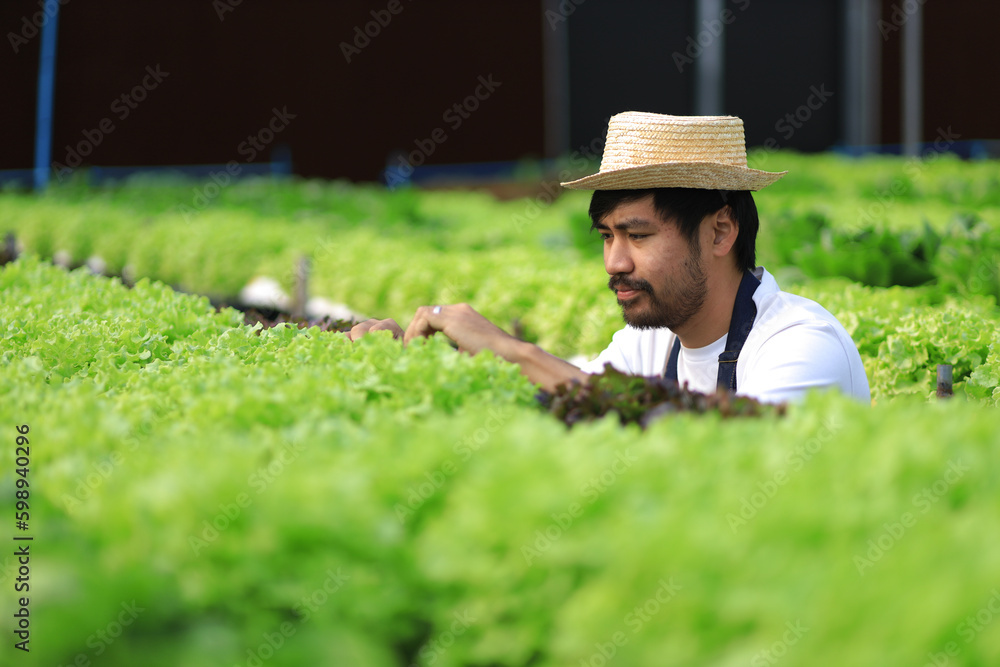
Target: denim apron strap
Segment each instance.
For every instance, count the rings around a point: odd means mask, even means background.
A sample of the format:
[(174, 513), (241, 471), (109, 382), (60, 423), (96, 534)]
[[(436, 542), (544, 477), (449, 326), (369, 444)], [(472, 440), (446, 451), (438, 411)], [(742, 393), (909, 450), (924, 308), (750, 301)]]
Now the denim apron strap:
[[(736, 366), (740, 352), (753, 325), (757, 309), (752, 297), (761, 282), (748, 270), (744, 276), (738, 289), (731, 318), (731, 323), (727, 338), (726, 350), (719, 355), (719, 362), (717, 388), (737, 391)], [(678, 381), (677, 366), (681, 346), (679, 338), (675, 337), (675, 342), (667, 360), (664, 376), (668, 380)]]

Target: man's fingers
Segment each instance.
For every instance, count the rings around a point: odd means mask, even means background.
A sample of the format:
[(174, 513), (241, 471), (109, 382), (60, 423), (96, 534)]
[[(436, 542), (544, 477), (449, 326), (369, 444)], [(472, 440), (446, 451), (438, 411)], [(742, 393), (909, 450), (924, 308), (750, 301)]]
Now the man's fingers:
[(352, 342), (362, 337), (370, 328), (373, 324), (373, 320), (367, 320), (352, 327), (348, 334), (350, 339)]
[(394, 339), (399, 339), (403, 337), (404, 333), (400, 326), (392, 319), (385, 319), (377, 322), (367, 330), (370, 331), (387, 330), (392, 332)]
[(441, 316), (440, 312), (435, 315), (431, 306), (421, 306), (417, 310), (404, 335), (404, 345), (408, 345), (414, 338), (428, 336), (441, 330)]
[(371, 318), (355, 325), (348, 334), (350, 340), (355, 341), (371, 331), (384, 330), (388, 330), (393, 332), (393, 336), (398, 339), (404, 333), (395, 321), (391, 319), (380, 320)]

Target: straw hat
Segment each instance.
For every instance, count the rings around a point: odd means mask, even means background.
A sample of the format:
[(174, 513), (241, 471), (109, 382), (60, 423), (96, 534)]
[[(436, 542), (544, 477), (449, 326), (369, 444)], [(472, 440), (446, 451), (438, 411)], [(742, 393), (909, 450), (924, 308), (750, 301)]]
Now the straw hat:
[(560, 184), (569, 189), (600, 190), (635, 189), (666, 187), (731, 190), (758, 190), (775, 182), (787, 172), (765, 172), (747, 167), (743, 121), (735, 116), (676, 116), (630, 111), (612, 116), (609, 122), (607, 140), (599, 173)]

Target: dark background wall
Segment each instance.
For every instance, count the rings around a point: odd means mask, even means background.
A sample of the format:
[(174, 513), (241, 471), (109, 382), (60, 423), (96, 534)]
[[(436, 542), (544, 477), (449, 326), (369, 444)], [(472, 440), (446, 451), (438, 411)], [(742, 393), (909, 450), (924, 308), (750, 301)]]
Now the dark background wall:
[[(924, 39), (923, 63), (924, 75), (924, 140), (933, 141), (941, 128), (952, 127), (963, 139), (1000, 139), (1000, 52), (996, 50), (997, 28), (1000, 24), (1000, 4), (992, 0), (928, 0), (923, 3)], [(882, 16), (885, 37), (882, 60), (882, 142), (897, 143), (901, 138), (900, 75), (901, 30), (891, 30), (898, 22), (898, 9), (905, 4), (904, 0), (882, 0)]]
[(683, 72), (679, 71), (671, 57), (673, 51), (684, 51), (686, 38), (695, 22), (694, 4), (685, 0), (626, 0), (621, 2), (588, 2), (581, 4), (571, 16), (569, 26), (570, 142), (573, 149), (589, 145), (606, 130), (608, 117), (625, 110), (646, 111), (679, 115), (692, 113), (694, 67), (684, 63)]
[[(707, 27), (698, 25), (693, 3), (685, 0), (626, 0), (613, 3), (585, 3), (573, 15), (570, 35), (572, 146), (585, 144), (606, 125), (606, 117), (625, 109), (682, 115), (694, 113), (695, 66), (685, 59), (699, 52), (691, 45)], [(744, 119), (748, 145), (761, 145), (769, 138), (805, 150), (823, 150), (837, 143), (839, 136), (837, 101), (826, 105), (787, 141), (774, 127), (787, 114), (806, 102), (812, 85), (837, 88), (839, 72), (839, 3), (831, 1), (805, 3), (798, 0), (727, 0), (723, 6), (732, 12), (731, 22), (725, 27), (725, 83), (724, 112)]]
[[(278, 146), (290, 147), (296, 174), (369, 180), (378, 179), (395, 151), (411, 152), (422, 140), (427, 164), (513, 160), (544, 155), (544, 45), (554, 29), (566, 31), (569, 111), (566, 151), (590, 144), (602, 134), (609, 115), (628, 109), (678, 114), (694, 114), (694, 66), (679, 70), (673, 58), (699, 33), (693, 0), (562, 0), (571, 11), (553, 28), (539, 0), (492, 2), (399, 0), (400, 13), (388, 14), (389, 0), (244, 0), (221, 15), (217, 8), (235, 0), (178, 0), (171, 2), (112, 0), (71, 0), (62, 6), (59, 28), (53, 160), (60, 161), (106, 118), (115, 126), (85, 160), (92, 165), (204, 164), (246, 160), (241, 143), (267, 125), (276, 107), (296, 116), (253, 161), (266, 161)], [(839, 100), (843, 53), (843, 0), (725, 0), (736, 16), (726, 32), (724, 112), (744, 117), (750, 146), (771, 140), (802, 150), (824, 150), (841, 142), (844, 131)], [(1000, 19), (1000, 4), (988, 0), (924, 3), (925, 140), (933, 140), (939, 127), (953, 126), (963, 139), (998, 138), (996, 81), (1000, 75), (1000, 59), (991, 48)], [(32, 166), (39, 35), (14, 48), (10, 41), (40, 8), (40, 0), (5, 0), (0, 5), (0, 119), (6, 139), (0, 155), (0, 169)], [(899, 30), (888, 33), (883, 43), (881, 136), (883, 142), (899, 142)], [(835, 96), (789, 137), (776, 124), (824, 85)], [(112, 102), (142, 83), (148, 65), (169, 73), (124, 119), (112, 109)], [(474, 94), (482, 76), (501, 84), (456, 126), (443, 117), (449, 108)], [(340, 43), (351, 43), (366, 24), (376, 35), (347, 62)], [(885, 21), (904, 0), (881, 0)], [(391, 18), (384, 27), (373, 23), (372, 11)], [(439, 127), (446, 140), (428, 145), (427, 140)]]
[[(244, 1), (220, 19), (210, 0), (158, 2), (123, 0), (69, 1), (60, 13), (53, 159), (57, 160), (106, 116), (117, 126), (87, 160), (108, 165), (218, 163), (244, 159), (237, 149), (247, 136), (266, 126), (276, 106), (297, 116), (274, 141), (290, 145), (296, 171), (304, 175), (376, 179), (394, 148), (408, 150), (440, 126), (448, 135), (429, 158), (436, 162), (509, 159), (539, 153), (542, 142), (541, 12), (535, 2), (487, 3), (400, 0), (402, 9), (348, 64), (339, 44), (355, 40), (354, 28), (373, 21), (370, 11), (386, 12), (387, 0), (373, 2), (308, 0)], [(32, 164), (36, 81), (40, 38), (35, 36), (16, 56), (5, 38), (2, 52), (3, 128), (13, 128), (0, 159), (0, 167), (26, 167)], [(113, 100), (142, 82), (147, 64), (170, 73), (124, 121), (109, 109)], [(502, 84), (457, 128), (441, 119), (447, 109), (475, 92), (480, 75)], [(38, 9), (39, 2), (3, 0), (0, 13), (4, 34)]]
[[(760, 146), (772, 138), (780, 147), (791, 146), (804, 151), (824, 150), (840, 141), (841, 131), (839, 123), (841, 87), (840, 83), (842, 31), (840, 2), (802, 2), (798, 0), (771, 0), (752, 4), (738, 14), (726, 34), (726, 112), (744, 118), (747, 143)], [(786, 117), (811, 100), (818, 109), (810, 109), (811, 115), (807, 122), (790, 123)]]

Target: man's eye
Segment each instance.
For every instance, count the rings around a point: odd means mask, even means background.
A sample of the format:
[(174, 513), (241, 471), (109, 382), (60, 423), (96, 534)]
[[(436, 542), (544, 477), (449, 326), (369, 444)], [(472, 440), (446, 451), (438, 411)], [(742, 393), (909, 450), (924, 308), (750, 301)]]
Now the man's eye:
[(645, 238), (649, 236), (649, 234), (629, 234), (630, 238), (634, 240), (637, 240)]
[(612, 238), (612, 235), (609, 233), (601, 233), (600, 236), (602, 240), (606, 241)]

